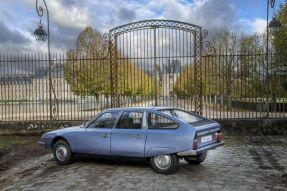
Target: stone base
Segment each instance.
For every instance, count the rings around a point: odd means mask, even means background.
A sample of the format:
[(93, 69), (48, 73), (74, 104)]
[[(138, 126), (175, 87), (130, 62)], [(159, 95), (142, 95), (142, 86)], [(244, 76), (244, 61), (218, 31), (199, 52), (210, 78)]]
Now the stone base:
[[(235, 135), (233, 136), (240, 135), (287, 135), (287, 119), (271, 119), (261, 118), (259, 119), (222, 119), (214, 120), (220, 123), (223, 127), (223, 133), (226, 135)], [(81, 125), (84, 121), (34, 121), (32, 122), (27, 121), (23, 122), (0, 122), (0, 135), (31, 135), (39, 135), (45, 132), (50, 131), (56, 129), (64, 128), (77, 125)]]

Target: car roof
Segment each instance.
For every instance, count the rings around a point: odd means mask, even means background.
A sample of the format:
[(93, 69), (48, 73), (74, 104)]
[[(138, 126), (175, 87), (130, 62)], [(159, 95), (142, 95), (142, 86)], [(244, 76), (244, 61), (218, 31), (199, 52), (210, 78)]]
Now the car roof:
[(176, 108), (168, 107), (157, 107), (149, 106), (147, 107), (134, 107), (118, 108), (113, 108), (105, 110), (106, 111), (140, 111), (138, 110), (143, 111), (157, 111), (165, 109), (174, 109)]

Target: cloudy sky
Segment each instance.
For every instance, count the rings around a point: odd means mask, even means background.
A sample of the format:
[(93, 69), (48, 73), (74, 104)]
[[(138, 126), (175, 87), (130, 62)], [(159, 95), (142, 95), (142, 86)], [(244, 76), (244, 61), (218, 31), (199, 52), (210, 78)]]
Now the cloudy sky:
[[(114, 27), (130, 22), (148, 19), (169, 19), (183, 21), (199, 25), (213, 33), (219, 30), (236, 27), (247, 33), (263, 32), (266, 24), (266, 4), (267, 0), (46, 0), (50, 14), (51, 39), (52, 53), (63, 53), (68, 49), (74, 47), (76, 37), (85, 27), (89, 25), (97, 29), (103, 33)], [(33, 33), (39, 22), (39, 18), (36, 12), (35, 4), (36, 0), (0, 0), (0, 55), (5, 54), (32, 53), (46, 53), (46, 44), (35, 41)], [(276, 0), (276, 10), (280, 2), (283, 4), (284, 0)], [(42, 21), (45, 27), (46, 17)], [(43, 0), (39, 0), (40, 5)]]

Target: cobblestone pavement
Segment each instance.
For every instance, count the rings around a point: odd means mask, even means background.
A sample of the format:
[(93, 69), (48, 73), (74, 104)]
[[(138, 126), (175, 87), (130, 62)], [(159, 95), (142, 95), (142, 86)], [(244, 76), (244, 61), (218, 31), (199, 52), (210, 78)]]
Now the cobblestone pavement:
[(80, 159), (76, 162), (70, 165), (62, 166), (57, 165), (50, 154), (27, 161), (25, 161), (0, 175), (0, 190), (94, 190), (98, 191), (105, 190), (119, 190), (123, 191), (130, 190), (241, 190), (287, 190), (287, 137), (270, 137), (225, 137), (226, 145), (220, 148), (208, 152), (208, 156), (205, 162), (200, 165), (189, 165), (182, 160), (180, 164), (180, 169), (176, 174), (170, 175), (163, 175), (155, 173), (148, 164), (141, 162), (125, 162), (116, 160)]

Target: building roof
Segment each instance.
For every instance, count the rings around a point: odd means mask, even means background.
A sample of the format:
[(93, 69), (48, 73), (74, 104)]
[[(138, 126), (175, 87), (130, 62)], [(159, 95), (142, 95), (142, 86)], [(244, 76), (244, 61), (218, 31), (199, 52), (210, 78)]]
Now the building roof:
[(0, 83), (1, 85), (12, 84), (30, 84), (32, 83), (32, 79), (31, 76), (16, 75), (14, 74), (15, 75), (1, 76), (0, 79)]
[[(63, 66), (57, 66), (53, 68), (52, 71), (51, 76), (54, 78), (63, 78), (64, 76), (64, 70)], [(44, 68), (36, 70), (33, 76), (33, 78), (39, 79), (48, 77), (48, 68), (42, 69)]]

